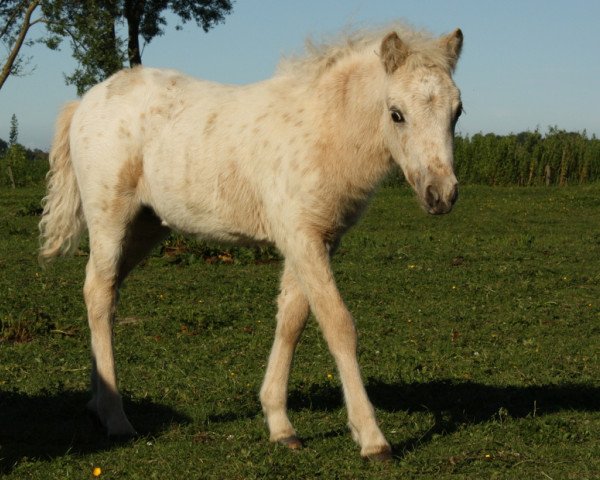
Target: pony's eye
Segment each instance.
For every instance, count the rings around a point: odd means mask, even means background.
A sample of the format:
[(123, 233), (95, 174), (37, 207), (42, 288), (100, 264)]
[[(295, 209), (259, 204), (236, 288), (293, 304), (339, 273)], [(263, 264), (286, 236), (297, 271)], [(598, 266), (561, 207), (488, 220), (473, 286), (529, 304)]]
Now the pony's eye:
[(464, 111), (462, 103), (460, 103), (457, 109), (453, 119), (454, 123), (456, 123), (463, 112)]
[(404, 117), (402, 115), (400, 111), (396, 110), (391, 110), (391, 118), (393, 122), (397, 123), (401, 123), (404, 121)]

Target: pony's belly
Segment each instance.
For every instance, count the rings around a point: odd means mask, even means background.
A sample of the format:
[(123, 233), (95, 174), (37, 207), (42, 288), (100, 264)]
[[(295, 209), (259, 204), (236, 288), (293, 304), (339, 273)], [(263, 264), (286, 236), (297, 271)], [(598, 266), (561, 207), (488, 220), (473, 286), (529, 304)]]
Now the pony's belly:
[(142, 190), (142, 201), (152, 207), (166, 225), (181, 232), (202, 238), (231, 243), (270, 242), (271, 238), (265, 203), (255, 182), (241, 172), (240, 168), (232, 162), (220, 162), (209, 156), (204, 157), (191, 164), (184, 161), (185, 156), (174, 154), (168, 165), (161, 156), (147, 155)]
[(223, 208), (215, 209), (201, 203), (196, 203), (188, 199), (182, 201), (158, 203), (154, 202), (151, 206), (159, 217), (163, 225), (179, 232), (205, 240), (235, 244), (273, 243), (263, 223), (257, 218), (247, 217), (242, 221), (236, 215), (232, 215), (231, 209)]

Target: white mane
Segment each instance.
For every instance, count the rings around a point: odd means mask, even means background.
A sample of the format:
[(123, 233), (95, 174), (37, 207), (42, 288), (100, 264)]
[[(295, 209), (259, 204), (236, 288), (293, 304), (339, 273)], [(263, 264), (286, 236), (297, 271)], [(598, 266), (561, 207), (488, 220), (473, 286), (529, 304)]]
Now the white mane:
[(342, 59), (354, 54), (374, 54), (379, 55), (381, 41), (388, 34), (395, 31), (401, 39), (408, 47), (410, 53), (406, 63), (410, 68), (424, 65), (441, 67), (445, 70), (451, 70), (451, 62), (445, 49), (441, 48), (439, 38), (424, 30), (417, 30), (400, 21), (389, 24), (369, 29), (355, 29), (345, 30), (331, 39), (318, 43), (309, 37), (305, 43), (305, 52), (299, 55), (283, 56), (277, 68), (277, 74), (301, 77), (308, 81), (316, 80), (325, 72)]

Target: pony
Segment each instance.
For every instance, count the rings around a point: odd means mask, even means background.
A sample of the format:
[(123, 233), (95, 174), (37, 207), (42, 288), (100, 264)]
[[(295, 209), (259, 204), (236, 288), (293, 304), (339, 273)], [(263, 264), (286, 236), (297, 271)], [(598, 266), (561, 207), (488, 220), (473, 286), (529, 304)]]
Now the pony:
[(427, 213), (448, 214), (457, 199), (458, 190), (453, 168), (453, 135), (462, 107), (460, 93), (452, 78), (464, 41), (460, 28), (439, 38), (398, 24), (382, 29), (358, 31), (330, 44), (309, 45), (306, 54), (284, 58), (272, 78), (254, 84), (235, 86), (197, 80), (172, 70), (137, 67), (120, 71), (88, 91), (81, 100), (67, 104), (58, 116), (40, 225), (40, 262), (76, 251), (80, 235), (88, 228), (90, 250), (83, 290), (91, 336), (92, 364), (92, 397), (87, 406), (111, 436), (136, 435), (124, 411), (117, 385), (113, 352), (112, 325), (120, 286), (133, 268), (172, 230), (220, 242), (273, 244), (284, 257), (274, 341), (259, 396), (271, 439), (294, 449), (303, 446), (286, 413), (288, 380), (294, 351), (311, 310), (315, 316), (339, 371), (350, 430), (363, 458), (390, 459), (392, 449), (380, 429), (362, 380), (357, 357), (356, 325), (337, 288), (329, 261), (345, 232), (356, 222), (376, 187), (394, 165), (399, 165)]

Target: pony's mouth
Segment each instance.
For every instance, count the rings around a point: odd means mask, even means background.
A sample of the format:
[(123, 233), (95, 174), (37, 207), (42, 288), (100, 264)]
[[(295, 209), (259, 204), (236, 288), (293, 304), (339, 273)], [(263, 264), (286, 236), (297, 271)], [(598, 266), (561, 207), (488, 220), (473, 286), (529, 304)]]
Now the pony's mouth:
[(423, 205), (428, 214), (435, 215), (447, 214), (451, 211), (458, 198), (458, 185), (455, 184), (452, 188), (449, 193), (443, 196), (440, 193), (439, 189), (433, 185), (426, 186), (425, 192), (422, 198)]
[(428, 213), (432, 215), (441, 215), (445, 214), (450, 213), (450, 212), (454, 206), (450, 204), (442, 204), (444, 205), (439, 205), (435, 207), (425, 207), (427, 212)]

